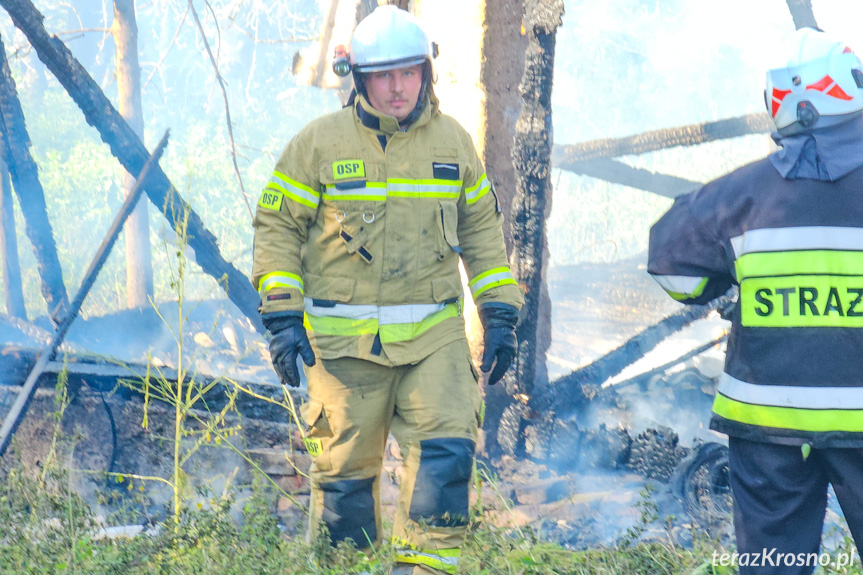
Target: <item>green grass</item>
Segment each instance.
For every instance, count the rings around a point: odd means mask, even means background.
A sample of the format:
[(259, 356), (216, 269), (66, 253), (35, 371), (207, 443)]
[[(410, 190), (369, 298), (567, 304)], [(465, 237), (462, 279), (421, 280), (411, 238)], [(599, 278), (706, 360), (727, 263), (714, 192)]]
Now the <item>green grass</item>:
[[(285, 533), (302, 532), (302, 525), (280, 526), (273, 510), (276, 494), (261, 478), (243, 492), (247, 494), (239, 521), (231, 517), (237, 490), (213, 499), (207, 508), (185, 507), (177, 525), (171, 518), (150, 534), (126, 539), (97, 539), (97, 520), (92, 510), (68, 487), (68, 473), (50, 463), (40, 474), (14, 467), (0, 485), (0, 522), (4, 527), (0, 542), (0, 574), (163, 574), (180, 575), (221, 574), (340, 575), (366, 571), (383, 574), (392, 562), (392, 551), (387, 544), (377, 552), (376, 562), (371, 564), (352, 548), (343, 545), (335, 549), (305, 543), (301, 537), (289, 537)], [(641, 542), (573, 552), (543, 539), (542, 534), (529, 529), (503, 529), (485, 523), (482, 516), (474, 514), (462, 556), (460, 573), (475, 575), (678, 575), (734, 575), (736, 569), (710, 567), (712, 553), (726, 551), (716, 541), (696, 532), (692, 548), (683, 548), (666, 541)], [(142, 521), (133, 505), (112, 514), (106, 521), (116, 524)], [(857, 568), (825, 570), (824, 575), (863, 573), (858, 564)], [(850, 551), (851, 540), (845, 540), (840, 550)]]

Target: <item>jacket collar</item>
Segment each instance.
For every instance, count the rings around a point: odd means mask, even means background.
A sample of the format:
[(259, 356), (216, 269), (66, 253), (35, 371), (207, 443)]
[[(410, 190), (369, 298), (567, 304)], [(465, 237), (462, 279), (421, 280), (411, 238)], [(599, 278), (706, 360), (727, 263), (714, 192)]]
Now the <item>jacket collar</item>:
[(425, 102), (421, 113), (417, 120), (407, 127), (400, 126), (397, 118), (385, 114), (372, 107), (364, 96), (358, 95), (354, 104), (354, 111), (357, 118), (364, 126), (374, 131), (383, 133), (389, 136), (399, 131), (409, 131), (417, 128), (429, 122), (434, 115), (438, 113), (439, 103), (432, 90), (428, 89), (425, 98)]
[(852, 120), (829, 128), (808, 133), (783, 137), (773, 133), (773, 138), (782, 148), (770, 156), (770, 161), (784, 179), (811, 179), (825, 181), (835, 181), (863, 165), (863, 115), (859, 115)]

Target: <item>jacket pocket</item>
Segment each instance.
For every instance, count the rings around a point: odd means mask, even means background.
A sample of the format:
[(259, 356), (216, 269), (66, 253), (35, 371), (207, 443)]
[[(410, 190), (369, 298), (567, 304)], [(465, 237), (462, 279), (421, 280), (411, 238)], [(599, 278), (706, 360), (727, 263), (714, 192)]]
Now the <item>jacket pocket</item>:
[(457, 205), (452, 202), (439, 202), (437, 206), (437, 212), (436, 216), (438, 231), (438, 245), (436, 250), (439, 260), (445, 259), (451, 252), (462, 253), (460, 246), (457, 232), (458, 224), (458, 216)]
[(328, 470), (330, 458), (327, 448), (328, 441), (333, 435), (323, 405), (320, 401), (311, 399), (300, 407), (300, 416), (307, 427), (303, 438), (307, 451), (313, 459), (317, 470)]
[(462, 288), (460, 278), (458, 275), (452, 277), (448, 276), (432, 279), (431, 285), (432, 287), (432, 297), (435, 302), (440, 303), (456, 300), (462, 296)]
[(356, 283), (355, 278), (331, 276), (316, 276), (308, 274), (305, 277), (305, 297), (311, 299), (315, 305), (321, 305), (321, 302), (333, 302), (346, 303), (350, 302), (354, 295)]

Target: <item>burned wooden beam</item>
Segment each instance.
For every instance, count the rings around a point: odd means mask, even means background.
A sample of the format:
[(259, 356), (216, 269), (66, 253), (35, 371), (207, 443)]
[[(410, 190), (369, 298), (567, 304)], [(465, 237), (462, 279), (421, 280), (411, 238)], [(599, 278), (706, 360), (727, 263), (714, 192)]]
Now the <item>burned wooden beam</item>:
[(578, 174), (588, 176), (606, 181), (639, 189), (672, 198), (698, 189), (704, 184), (690, 180), (630, 166), (620, 161), (606, 158), (595, 158), (595, 159), (571, 163), (568, 170)]
[(533, 394), (535, 388), (547, 383), (546, 353), (551, 341), (550, 327), (551, 305), (544, 277), (547, 261), (546, 219), (550, 210), (552, 185), (551, 178), (552, 117), (551, 108), (556, 31), (561, 24), (564, 7), (562, 0), (535, 0), (526, 3), (524, 18), (528, 41), (524, 72), (518, 89), (524, 103), (515, 127), (516, 131), (512, 154), (513, 164), (516, 174), (516, 193), (512, 206), (513, 270), (525, 292), (525, 303), (517, 329), (518, 345), (515, 368), (503, 382), (510, 394), (518, 393)]
[(0, 159), (0, 258), (2, 258), (4, 290), (7, 314), (13, 317), (26, 319), (26, 309), (23, 294), (14, 217), (13, 199), (9, 173), (5, 162)]
[(804, 27), (808, 27), (818, 29), (818, 27), (811, 4), (811, 0), (786, 0), (788, 6), (792, 16), (796, 29), (800, 29)]
[(618, 400), (614, 388), (602, 389), (601, 384), (641, 358), (671, 334), (715, 311), (726, 313), (734, 304), (735, 295), (731, 292), (705, 305), (699, 306), (687, 306), (634, 336), (617, 348), (592, 363), (554, 381), (531, 396), (523, 396), (524, 403), (514, 403), (503, 415), (498, 433), (498, 442), (508, 454), (522, 457), (538, 453), (549, 453), (555, 438), (555, 421), (564, 422), (573, 416), (578, 416), (586, 406), (593, 402), (600, 401), (613, 404)]
[(609, 158), (649, 152), (681, 146), (693, 146), (717, 140), (726, 139), (761, 133), (769, 133), (774, 129), (768, 114), (764, 112), (717, 121), (646, 132), (628, 137), (595, 140), (573, 145), (554, 147), (552, 157), (554, 166), (563, 169), (569, 169), (572, 164), (596, 158)]
[(636, 335), (614, 350), (590, 364), (556, 380), (549, 385), (545, 393), (531, 397), (529, 404), (532, 409), (539, 414), (554, 413), (560, 416), (566, 416), (578, 411), (589, 397), (584, 394), (584, 386), (601, 384), (644, 356), (670, 335), (698, 320), (705, 318), (713, 311), (724, 310), (732, 305), (732, 295), (725, 295), (705, 305), (689, 305)]
[[(36, 387), (42, 389), (54, 389), (60, 372), (65, 372), (70, 394), (83, 389), (109, 394), (113, 393), (123, 398), (144, 397), (133, 385), (125, 385), (121, 382), (141, 382), (148, 374), (148, 365), (139, 363), (111, 363), (100, 357), (70, 354), (61, 361), (48, 361), (36, 382)], [(226, 406), (235, 387), (234, 383), (258, 396), (277, 402), (285, 400), (282, 385), (235, 380), (195, 373), (194, 378), (199, 386), (204, 387), (217, 380), (224, 384), (215, 386), (204, 397), (200, 408), (205, 404), (212, 411), (219, 411)], [(19, 392), (21, 388), (11, 383), (23, 381), (35, 366), (42, 350), (30, 348), (6, 348), (0, 354), (0, 386)], [(283, 407), (246, 393), (240, 393), (234, 402), (239, 413), (243, 416), (277, 422), (290, 420)], [(176, 370), (164, 366), (159, 368), (166, 381), (176, 383), (178, 376)], [(306, 397), (304, 390), (291, 388), (289, 392), (298, 406)], [(150, 376), (153, 377), (154, 369), (149, 367)]]
[[(102, 92), (98, 85), (75, 58), (61, 40), (48, 34), (43, 25), (43, 17), (29, 0), (0, 0), (0, 4), (10, 15), (14, 23), (27, 37), (39, 57), (57, 78), (82, 111), (88, 122), (98, 130), (102, 139), (110, 148), (112, 153), (129, 173), (138, 176), (149, 155), (144, 145)], [(162, 211), (168, 221), (179, 234), (186, 228), (189, 247), (193, 248), (196, 263), (222, 287), (231, 301), (246, 315), (261, 334), (265, 331), (257, 311), (259, 298), (248, 278), (222, 257), (215, 237), (204, 225), (200, 217), (180, 195), (160, 167), (156, 167), (145, 190), (153, 204)]]
[(41, 289), (49, 314), (62, 316), (69, 304), (51, 224), (48, 218), (44, 191), (40, 182), (36, 164), (29, 151), (30, 143), (23, 112), (5, 54), (5, 47), (0, 39), (0, 138), (0, 154), (7, 165), (25, 222), (25, 229), (34, 251), (41, 279)]

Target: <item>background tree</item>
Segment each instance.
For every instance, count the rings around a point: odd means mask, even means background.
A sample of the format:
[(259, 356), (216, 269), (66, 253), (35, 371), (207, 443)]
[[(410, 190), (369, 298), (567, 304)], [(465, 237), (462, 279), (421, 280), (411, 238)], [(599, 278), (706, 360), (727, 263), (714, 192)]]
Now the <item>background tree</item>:
[[(134, 0), (114, 0), (114, 18), (111, 29), (116, 49), (116, 72), (119, 101), (119, 113), (143, 142), (143, 116), (141, 100), (141, 72), (138, 58), (137, 29)], [(153, 272), (149, 230), (148, 206), (146, 201), (141, 201), (126, 223), (125, 233), (126, 247), (126, 275), (127, 305), (131, 308), (146, 306), (153, 295)], [(128, 195), (135, 182), (135, 177), (125, 171), (124, 178), (124, 197)]]

